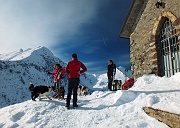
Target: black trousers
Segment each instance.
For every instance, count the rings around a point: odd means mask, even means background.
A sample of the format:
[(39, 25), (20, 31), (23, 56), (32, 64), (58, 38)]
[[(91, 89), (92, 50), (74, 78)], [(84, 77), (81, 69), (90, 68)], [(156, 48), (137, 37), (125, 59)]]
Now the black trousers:
[(61, 83), (61, 81), (59, 79), (58, 81), (54, 81), (54, 88), (55, 86), (57, 93), (58, 91), (57, 95), (58, 93), (58, 98), (59, 96), (60, 92), (59, 94)]
[(108, 90), (112, 90), (112, 86), (113, 78), (112, 76), (108, 76)]
[(79, 78), (69, 78), (68, 81), (68, 89), (67, 100), (66, 104), (69, 105), (70, 105), (70, 103), (72, 92), (73, 90), (73, 105), (77, 104), (77, 91), (79, 83)]

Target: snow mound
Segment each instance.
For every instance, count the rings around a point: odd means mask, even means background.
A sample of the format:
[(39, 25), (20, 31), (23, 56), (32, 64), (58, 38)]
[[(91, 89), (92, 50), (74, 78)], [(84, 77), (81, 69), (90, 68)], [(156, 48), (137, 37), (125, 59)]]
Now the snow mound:
[[(180, 86), (180, 73), (176, 73), (175, 75), (169, 78), (165, 77), (160, 77), (153, 75), (155, 74), (148, 75), (144, 75), (136, 80), (135, 84), (134, 85), (130, 90), (145, 90), (152, 91), (150, 90), (156, 91), (161, 90), (159, 91), (166, 90), (178, 90), (180, 88), (179, 84)], [(171, 86), (173, 85), (178, 85), (176, 86)]]

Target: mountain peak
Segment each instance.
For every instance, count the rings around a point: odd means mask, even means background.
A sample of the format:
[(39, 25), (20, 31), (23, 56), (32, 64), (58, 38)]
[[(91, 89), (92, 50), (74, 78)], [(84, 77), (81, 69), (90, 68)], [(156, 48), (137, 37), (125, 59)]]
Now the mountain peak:
[(0, 56), (0, 60), (7, 61), (16, 61), (25, 59), (29, 57), (35, 58), (37, 57), (33, 55), (49, 55), (53, 56), (53, 53), (47, 48), (43, 46), (40, 46), (36, 48), (29, 48), (25, 50), (21, 49), (18, 51), (11, 52), (9, 53), (1, 54)]
[[(0, 66), (0, 75), (1, 73), (0, 82), (1, 80), (0, 86), (1, 88), (0, 93), (1, 93), (3, 98), (2, 98), (0, 107), (5, 106), (16, 103), (26, 100), (30, 98), (30, 94), (29, 92), (27, 93), (29, 83), (31, 82), (35, 85), (52, 85), (52, 79), (47, 75), (47, 71), (54, 71), (53, 67), (55, 63), (59, 63), (63, 67), (65, 67), (66, 63), (65, 63), (57, 57), (53, 55), (53, 54), (50, 50), (45, 47), (38, 47), (36, 48), (31, 48), (24, 50), (20, 49), (19, 51), (15, 51), (10, 53), (0, 55)], [(67, 77), (62, 80), (62, 85), (66, 85), (67, 81)], [(11, 95), (7, 95), (10, 93), (11, 91)]]

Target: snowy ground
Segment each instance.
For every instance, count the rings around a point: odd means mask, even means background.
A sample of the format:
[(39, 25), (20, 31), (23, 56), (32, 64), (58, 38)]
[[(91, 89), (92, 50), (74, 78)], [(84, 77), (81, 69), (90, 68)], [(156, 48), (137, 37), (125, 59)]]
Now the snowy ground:
[(134, 87), (127, 91), (120, 91), (115, 92), (105, 91), (96, 91), (86, 97), (80, 96), (78, 100), (79, 108), (75, 109), (68, 110), (64, 107), (65, 101), (52, 100), (48, 100), (38, 101), (34, 102), (30, 100), (22, 103), (17, 104), (0, 109), (0, 127), (5, 128), (17, 128), (15, 127), (24, 128), (87, 128), (169, 128), (166, 125), (147, 115), (143, 112), (142, 107), (146, 106), (150, 106), (156, 108), (168, 111), (173, 113), (180, 114), (180, 76), (180, 72), (171, 78), (159, 77), (152, 75), (146, 75), (138, 79), (135, 84)]

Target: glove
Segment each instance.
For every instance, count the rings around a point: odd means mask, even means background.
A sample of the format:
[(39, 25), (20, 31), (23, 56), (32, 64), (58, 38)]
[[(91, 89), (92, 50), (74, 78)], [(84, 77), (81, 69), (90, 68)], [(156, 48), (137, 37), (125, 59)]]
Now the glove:
[(48, 71), (47, 73), (48, 75), (51, 74), (52, 74), (52, 73)]

